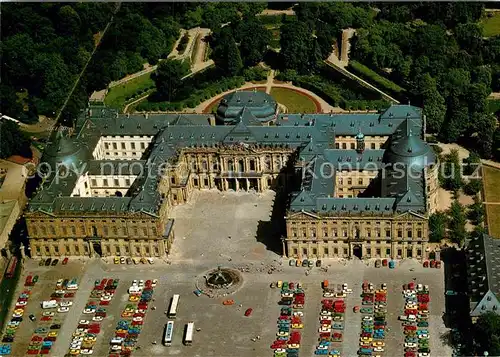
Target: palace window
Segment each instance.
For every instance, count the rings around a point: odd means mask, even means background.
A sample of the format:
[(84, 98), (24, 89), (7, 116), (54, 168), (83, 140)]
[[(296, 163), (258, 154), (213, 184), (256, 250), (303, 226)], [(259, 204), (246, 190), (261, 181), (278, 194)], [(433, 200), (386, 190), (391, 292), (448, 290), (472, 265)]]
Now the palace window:
[(126, 149), (126, 147), (125, 143), (122, 142), (121, 144), (121, 148), (124, 149)]
[(133, 141), (131, 144), (131, 149), (134, 150), (136, 149), (135, 143)]
[(345, 247), (343, 251), (345, 256), (349, 255), (348, 254), (348, 249), (346, 248)]
[(308, 255), (308, 251), (307, 248), (303, 248), (303, 255), (306, 256)]
[(342, 149), (347, 149), (347, 144), (346, 143), (342, 143)]
[(371, 248), (366, 248), (366, 253), (369, 257), (371, 254)]
[(312, 253), (313, 255), (317, 255), (317, 248), (312, 248)]
[(117, 147), (117, 143), (113, 143), (113, 149), (115, 149), (116, 151)]
[(298, 249), (297, 248), (293, 248), (293, 253), (294, 255), (298, 255)]
[(380, 256), (381, 252), (381, 249), (379, 248), (377, 248), (376, 251), (377, 256)]
[(417, 232), (417, 238), (422, 238), (422, 230), (418, 229)]
[(334, 250), (333, 250), (335, 255), (339, 254), (338, 253), (338, 248), (334, 248)]
[(407, 236), (408, 238), (412, 238), (412, 231), (410, 230), (407, 231)]
[(421, 249), (417, 249), (417, 256), (421, 256), (422, 254), (422, 250)]
[(399, 228), (397, 232), (398, 238), (402, 238), (402, 230), (400, 229)]
[(390, 229), (386, 229), (386, 236), (388, 239), (391, 235), (391, 233)]
[(361, 178), (359, 179), (358, 180), (358, 184), (361, 185), (363, 184), (363, 179)]
[(329, 249), (325, 247), (324, 250), (324, 254), (327, 255), (329, 254)]
[(355, 144), (353, 143), (351, 143), (350, 146), (351, 149), (355, 149)]

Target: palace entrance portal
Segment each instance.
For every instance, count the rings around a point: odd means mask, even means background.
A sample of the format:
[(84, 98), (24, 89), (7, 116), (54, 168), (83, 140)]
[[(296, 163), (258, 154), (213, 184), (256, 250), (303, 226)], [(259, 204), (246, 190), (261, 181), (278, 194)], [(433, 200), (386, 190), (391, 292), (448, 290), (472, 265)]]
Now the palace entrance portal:
[(361, 244), (356, 244), (352, 246), (352, 256), (350, 257), (355, 257), (359, 259), (362, 259), (362, 248)]

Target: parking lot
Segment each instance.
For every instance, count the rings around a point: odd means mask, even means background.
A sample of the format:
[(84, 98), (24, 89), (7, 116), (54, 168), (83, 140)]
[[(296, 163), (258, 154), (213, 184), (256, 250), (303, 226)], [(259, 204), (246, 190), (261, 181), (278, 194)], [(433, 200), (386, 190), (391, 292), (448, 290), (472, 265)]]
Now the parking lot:
[[(323, 265), (330, 265), (327, 273), (315, 267), (306, 277), (305, 268), (289, 267), (286, 260), (279, 266), (281, 258), (267, 249), (265, 241), (260, 241), (258, 231), (270, 218), (273, 194), (227, 193), (212, 192), (196, 192), (190, 204), (175, 208), (176, 234), (173, 253), (169, 258), (169, 263), (159, 260), (153, 265), (116, 265), (96, 259), (82, 261), (70, 260), (67, 268), (55, 267), (39, 267), (37, 261), (29, 261), (21, 282), (29, 274), (39, 274), (40, 280), (33, 290), (26, 313), (41, 317), (40, 301), (49, 298), (57, 279), (78, 276), (80, 287), (74, 299), (74, 304), (67, 316), (50, 355), (60, 357), (67, 353), (72, 334), (77, 325), (96, 279), (108, 278), (121, 279), (115, 295), (107, 309), (107, 317), (101, 324), (101, 330), (94, 348), (94, 356), (107, 356), (109, 343), (128, 297), (127, 289), (134, 279), (158, 279), (159, 283), (154, 291), (154, 300), (150, 305), (156, 308), (147, 312), (134, 356), (272, 356), (271, 344), (277, 333), (276, 320), (280, 313), (280, 294), (278, 289), (268, 287), (272, 281), (301, 281), (305, 291), (305, 299), (301, 349), (301, 355), (312, 355), (317, 345), (320, 307), (322, 296), (321, 282), (327, 278), (331, 284), (347, 283), (354, 291), (346, 297), (345, 328), (341, 351), (343, 356), (357, 355), (361, 316), (351, 310), (356, 305), (361, 305), (361, 284), (365, 279), (376, 285), (387, 282), (387, 327), (385, 356), (403, 355), (403, 328), (397, 318), (404, 309), (404, 299), (401, 293), (401, 286), (417, 278), (418, 282), (429, 285), (431, 293), (429, 328), (431, 355), (442, 356), (451, 355), (451, 350), (440, 341), (440, 336), (446, 332), (442, 318), (444, 310), (444, 269), (424, 269), (419, 262), (409, 260), (398, 263), (395, 269), (377, 268), (360, 261), (323, 261)], [(243, 284), (230, 298), (236, 300), (233, 306), (223, 306), (221, 302), (229, 297), (211, 298), (204, 295), (197, 297), (193, 292), (197, 279), (218, 266), (238, 267), (244, 264), (255, 267), (242, 274)], [(165, 314), (173, 294), (181, 294), (171, 348), (161, 345), (165, 323), (169, 320)], [(36, 325), (25, 318), (13, 344), (12, 356), (23, 356)], [(182, 339), (184, 324), (194, 321), (196, 330), (192, 346), (183, 346)], [(261, 263), (277, 265), (274, 273), (260, 272)], [(248, 307), (254, 310), (248, 318), (243, 314)]]

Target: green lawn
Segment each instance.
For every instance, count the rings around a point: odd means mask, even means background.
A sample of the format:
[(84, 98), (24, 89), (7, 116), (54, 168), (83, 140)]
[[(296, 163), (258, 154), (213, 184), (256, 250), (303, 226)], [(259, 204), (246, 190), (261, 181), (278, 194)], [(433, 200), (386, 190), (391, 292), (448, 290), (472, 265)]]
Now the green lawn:
[(152, 71), (148, 73), (140, 76), (117, 86), (110, 88), (105, 98), (105, 105), (118, 109), (122, 109), (128, 97), (132, 96), (138, 92), (154, 86), (154, 82), (151, 78)]
[(378, 85), (382, 87), (378, 89), (384, 90), (384, 89), (398, 93), (404, 91), (404, 89), (398, 85), (386, 78), (380, 75), (366, 66), (354, 60), (349, 60), (349, 69), (352, 69), (354, 73), (358, 74), (361, 77), (368, 81), (372, 82), (371, 84), (376, 86)]
[[(500, 202), (500, 190), (498, 187), (498, 182), (500, 182), (500, 170), (498, 169), (487, 166), (483, 166), (483, 181), (485, 197), (485, 202), (497, 203)], [(500, 204), (487, 204), (486, 207), (487, 218), (489, 234), (495, 237), (500, 237)]]
[(285, 105), (288, 109), (288, 113), (313, 113), (317, 112), (316, 106), (313, 100), (306, 96), (300, 93), (290, 89), (286, 88), (272, 88), (270, 93), (273, 98), (279, 103)]
[(481, 21), (481, 22), (483, 26), (483, 33), (485, 37), (490, 37), (498, 35), (500, 35), (500, 12), (493, 12), (491, 17), (484, 15), (484, 17)]
[(500, 99), (489, 99), (488, 102), (488, 107), (490, 111), (490, 112), (495, 113), (500, 110)]

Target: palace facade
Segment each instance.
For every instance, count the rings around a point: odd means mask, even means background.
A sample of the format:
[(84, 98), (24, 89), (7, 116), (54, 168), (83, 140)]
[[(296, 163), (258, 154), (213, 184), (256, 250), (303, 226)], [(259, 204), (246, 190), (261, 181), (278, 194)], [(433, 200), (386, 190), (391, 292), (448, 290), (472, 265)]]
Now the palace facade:
[(278, 114), (276, 102), (267, 94), (260, 92), (237, 92), (223, 99), (215, 116), (202, 114), (118, 114), (115, 110), (102, 106), (90, 106), (73, 128), (61, 128), (53, 133), (42, 160), (43, 181), (25, 213), (32, 256), (106, 256), (161, 257), (167, 255), (173, 242), (175, 222), (169, 216), (172, 206), (187, 202), (193, 189), (252, 190), (284, 189), (290, 191), (286, 218), (286, 253), (291, 257), (361, 257), (424, 258), (428, 238), (428, 214), (435, 210), (437, 195), (437, 162), (432, 150), (422, 139), (425, 125), (420, 109), (407, 105), (392, 106), (380, 114)]

